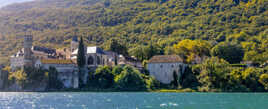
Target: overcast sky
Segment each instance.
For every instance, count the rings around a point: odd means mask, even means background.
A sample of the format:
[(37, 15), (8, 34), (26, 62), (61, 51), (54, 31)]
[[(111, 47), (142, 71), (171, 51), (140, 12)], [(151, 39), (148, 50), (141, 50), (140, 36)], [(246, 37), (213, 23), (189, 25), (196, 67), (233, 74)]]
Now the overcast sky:
[(0, 0), (0, 7), (1, 7), (14, 3), (18, 3), (28, 1), (33, 1), (31, 0)]

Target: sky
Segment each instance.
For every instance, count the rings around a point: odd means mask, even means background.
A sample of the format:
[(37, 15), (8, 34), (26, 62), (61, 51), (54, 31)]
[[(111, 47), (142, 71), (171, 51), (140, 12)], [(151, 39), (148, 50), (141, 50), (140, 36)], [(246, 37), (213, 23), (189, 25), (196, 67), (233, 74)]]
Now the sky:
[(29, 1), (34, 1), (32, 0), (0, 0), (0, 7), (1, 7), (11, 4), (15, 3), (19, 3)]

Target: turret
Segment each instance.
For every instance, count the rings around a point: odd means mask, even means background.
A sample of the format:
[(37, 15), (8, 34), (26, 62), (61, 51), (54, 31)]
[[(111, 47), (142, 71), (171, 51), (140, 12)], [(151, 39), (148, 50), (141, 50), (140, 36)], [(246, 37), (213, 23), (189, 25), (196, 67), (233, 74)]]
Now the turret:
[(33, 65), (33, 54), (31, 49), (32, 47), (33, 40), (31, 35), (25, 35), (24, 38), (24, 44), (23, 42), (24, 48), (24, 67), (32, 67)]
[(72, 38), (71, 45), (71, 52), (74, 52), (78, 47), (78, 40), (77, 36), (75, 36)]

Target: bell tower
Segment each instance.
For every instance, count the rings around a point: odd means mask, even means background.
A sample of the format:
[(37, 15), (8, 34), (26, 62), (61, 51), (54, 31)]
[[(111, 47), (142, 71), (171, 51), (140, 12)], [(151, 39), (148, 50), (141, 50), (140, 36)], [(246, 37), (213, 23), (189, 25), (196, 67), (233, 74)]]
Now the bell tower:
[(74, 52), (78, 47), (78, 38), (79, 37), (75, 36), (72, 38), (71, 45), (71, 52)]
[(23, 42), (24, 48), (24, 58), (23, 56), (24, 60), (24, 67), (33, 67), (33, 56), (32, 49), (31, 51), (33, 41), (32, 36), (33, 35), (25, 35), (24, 38), (24, 44)]

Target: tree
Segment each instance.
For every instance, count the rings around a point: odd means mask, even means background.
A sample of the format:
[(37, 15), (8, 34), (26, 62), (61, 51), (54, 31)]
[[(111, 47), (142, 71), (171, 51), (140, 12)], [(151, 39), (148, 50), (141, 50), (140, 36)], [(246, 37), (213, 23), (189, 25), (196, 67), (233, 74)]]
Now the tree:
[(115, 81), (117, 85), (117, 89), (124, 91), (140, 91), (148, 89), (146, 87), (146, 83), (144, 79), (142, 78), (141, 74), (138, 70), (134, 70), (132, 67), (126, 66), (122, 72), (122, 73), (117, 76), (116, 75)]
[(220, 43), (213, 48), (212, 48), (211, 52), (212, 56), (216, 56), (225, 60), (232, 64), (235, 63), (240, 63), (238, 62), (242, 61), (244, 54), (243, 48), (239, 45), (228, 43), (223, 43), (225, 42), (221, 43)]
[(201, 68), (201, 72), (198, 77), (200, 83), (202, 84), (201, 89), (203, 91), (209, 91), (215, 89), (223, 89), (225, 87), (226, 83), (226, 77), (230, 71), (229, 64), (228, 62), (222, 59), (220, 59), (216, 57), (211, 57), (213, 58), (208, 59), (202, 63)]
[(53, 89), (59, 89), (63, 87), (63, 86), (62, 82), (58, 79), (58, 73), (55, 67), (49, 67), (48, 74), (48, 88)]
[(115, 75), (119, 75), (123, 70), (124, 69), (120, 66), (115, 66), (112, 71), (113, 74)]
[(173, 73), (173, 79), (172, 83), (174, 87), (174, 88), (178, 88), (178, 76), (175, 70)]
[(103, 67), (98, 67), (96, 70), (95, 74), (94, 75), (94, 79), (96, 83), (97, 87), (102, 88), (111, 88), (114, 84), (114, 76), (111, 71), (109, 67), (107, 66), (101, 66)]
[(12, 80), (16, 82), (16, 84), (20, 85), (23, 89), (24, 87), (27, 82), (27, 75), (23, 70), (19, 70), (15, 72), (11, 72), (8, 78), (10, 79), (8, 80)]
[(81, 36), (79, 43), (78, 49), (77, 60), (78, 68), (79, 72), (78, 70), (79, 79), (79, 83), (80, 83), (79, 85), (81, 88), (84, 82), (83, 81), (83, 77), (84, 77), (86, 72), (85, 69), (86, 59), (85, 54), (85, 50), (83, 49), (85, 49), (83, 41), (83, 39)]
[(258, 81), (262, 71), (260, 69), (254, 68), (247, 68), (246, 70), (242, 72), (242, 74), (243, 84), (252, 91), (261, 91), (260, 85), (261, 87), (261, 85)]
[(81, 36), (79, 43), (78, 50), (77, 59), (77, 63), (79, 68), (83, 68), (84, 67), (86, 63), (85, 60), (86, 60), (85, 55), (85, 50), (83, 49), (85, 49), (83, 41), (83, 39)]
[(109, 7), (111, 3), (111, 1), (109, 0), (105, 0), (104, 3), (105, 7)]
[(104, 48), (107, 50), (109, 50), (115, 52), (119, 54), (121, 54), (125, 56), (128, 56), (127, 48), (124, 44), (120, 43), (119, 43), (117, 39), (112, 39), (108, 41), (108, 45)]
[(268, 73), (264, 73), (263, 75), (262, 73), (258, 81), (263, 85), (265, 90), (267, 91), (268, 89)]
[(211, 46), (207, 41), (197, 40), (192, 40), (186, 39), (181, 41), (177, 44), (176, 44), (173, 46), (174, 50), (175, 53), (180, 56), (189, 63), (193, 62), (193, 60), (194, 62), (196, 57), (200, 57), (201, 58), (205, 56), (209, 56)]

